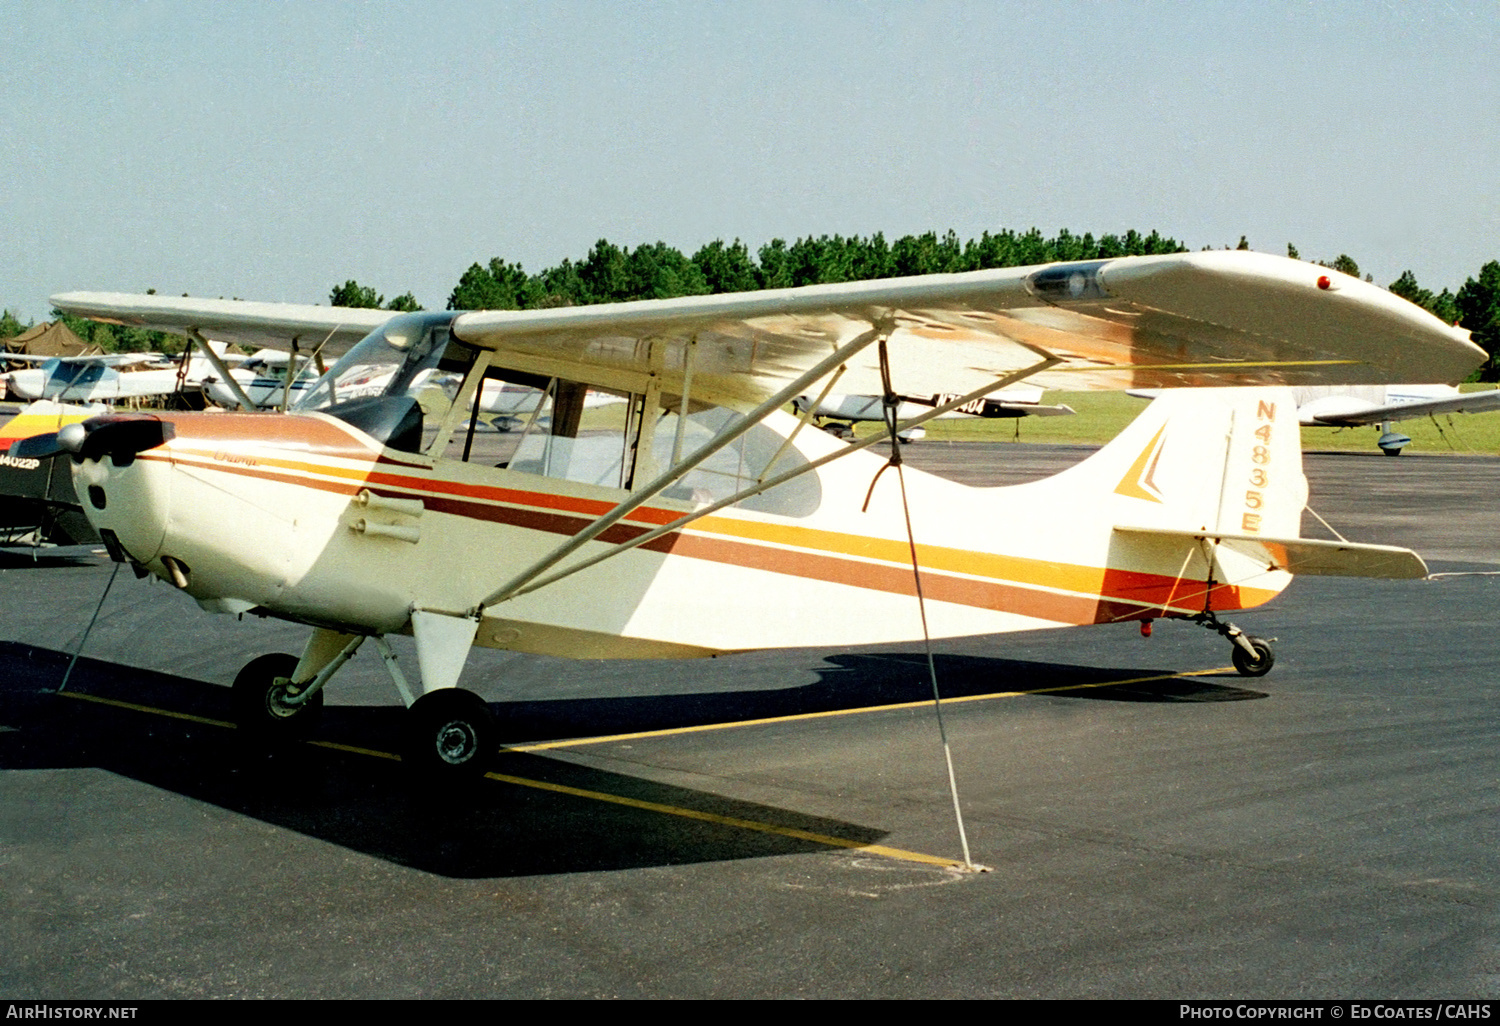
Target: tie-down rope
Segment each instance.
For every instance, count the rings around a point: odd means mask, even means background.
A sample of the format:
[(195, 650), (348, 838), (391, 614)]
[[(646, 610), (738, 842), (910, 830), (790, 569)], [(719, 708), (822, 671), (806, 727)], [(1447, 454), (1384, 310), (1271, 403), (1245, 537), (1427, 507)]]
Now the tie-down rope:
[(897, 474), (912, 566), (926, 658), (956, 824), (962, 848), (965, 868), (970, 871), (984, 871), (985, 867), (977, 865), (972, 861), (957, 786), (956, 775), (944, 718), (937, 675), (925, 607), (925, 601), (902, 465), (901, 442), (897, 434), (897, 412), (900, 400), (892, 389), (886, 339), (883, 335), (878, 342), (879, 360), (883, 391), (883, 416), (891, 444), (891, 455), (872, 480), (863, 509), (867, 510), (876, 484), (887, 468), (894, 467)]

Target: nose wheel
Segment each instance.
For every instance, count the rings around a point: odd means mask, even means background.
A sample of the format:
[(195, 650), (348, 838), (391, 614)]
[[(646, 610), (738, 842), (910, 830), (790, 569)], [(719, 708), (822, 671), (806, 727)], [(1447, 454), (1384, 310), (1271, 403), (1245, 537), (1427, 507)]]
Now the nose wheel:
[(422, 695), (407, 712), (406, 739), (403, 760), (410, 762), (417, 771), (431, 775), (455, 777), (482, 774), (487, 769), (498, 743), (495, 723), (487, 705), (476, 693), (457, 688), (445, 688)]
[(231, 701), (236, 723), (247, 735), (262, 741), (275, 742), (298, 740), (310, 735), (320, 719), (323, 707), (323, 696), (321, 689), (300, 703), (291, 702), (297, 693), (289, 681), (299, 662), (297, 657), (288, 654), (277, 653), (260, 656), (248, 663), (236, 677), (231, 689)]

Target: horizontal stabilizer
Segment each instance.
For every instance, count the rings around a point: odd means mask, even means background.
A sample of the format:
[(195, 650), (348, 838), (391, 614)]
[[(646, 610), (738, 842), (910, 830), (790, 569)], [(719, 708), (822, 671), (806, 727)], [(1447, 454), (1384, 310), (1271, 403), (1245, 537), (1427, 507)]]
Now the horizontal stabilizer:
[(1005, 412), (1002, 416), (1020, 417), (1025, 416), (1061, 416), (1074, 415), (1076, 411), (1064, 404), (1052, 405), (1008, 403), (1003, 402), (998, 404)]
[(1267, 570), (1279, 570), (1297, 574), (1395, 579), (1419, 579), (1427, 576), (1427, 568), (1420, 556), (1408, 549), (1392, 546), (1298, 538), (1274, 538), (1260, 535), (1115, 526), (1115, 533), (1124, 536), (1174, 537), (1189, 542), (1207, 541), (1265, 563)]

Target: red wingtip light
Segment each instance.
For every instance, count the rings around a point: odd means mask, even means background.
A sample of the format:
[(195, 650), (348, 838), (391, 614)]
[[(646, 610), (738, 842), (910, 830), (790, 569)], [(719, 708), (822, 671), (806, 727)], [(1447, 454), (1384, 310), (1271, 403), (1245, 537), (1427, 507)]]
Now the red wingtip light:
[(1152, 621), (1148, 619), (1140, 621), (1140, 632), (1143, 637), (1150, 637), (1152, 634)]
[(1317, 280), (1317, 287), (1321, 290), (1329, 290), (1332, 286), (1332, 282), (1328, 275), (1321, 275)]

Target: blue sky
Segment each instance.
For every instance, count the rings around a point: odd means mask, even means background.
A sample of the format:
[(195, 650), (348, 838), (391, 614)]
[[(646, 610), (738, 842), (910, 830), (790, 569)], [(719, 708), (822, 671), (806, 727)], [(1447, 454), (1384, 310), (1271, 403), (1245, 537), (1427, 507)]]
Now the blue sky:
[(347, 278), (439, 308), (467, 265), (499, 255), (534, 270), (584, 253), (601, 236), (626, 247), (660, 239), (689, 253), (708, 240), (741, 238), (754, 249), (774, 237), (956, 230), (964, 238), (1000, 228), (1113, 232), (1156, 229), (1194, 246), (1234, 244), (1243, 232), (1255, 249), (1328, 260), (1345, 251), (1384, 285), (1410, 267), (1425, 286), (1455, 288), (1500, 252), (1500, 3), (543, 3), (10, 3), (0, 18), (9, 44), (0, 74), (0, 213), (8, 244), (0, 265), (0, 305), (41, 320), (53, 292), (87, 288), (325, 303), (330, 286)]

